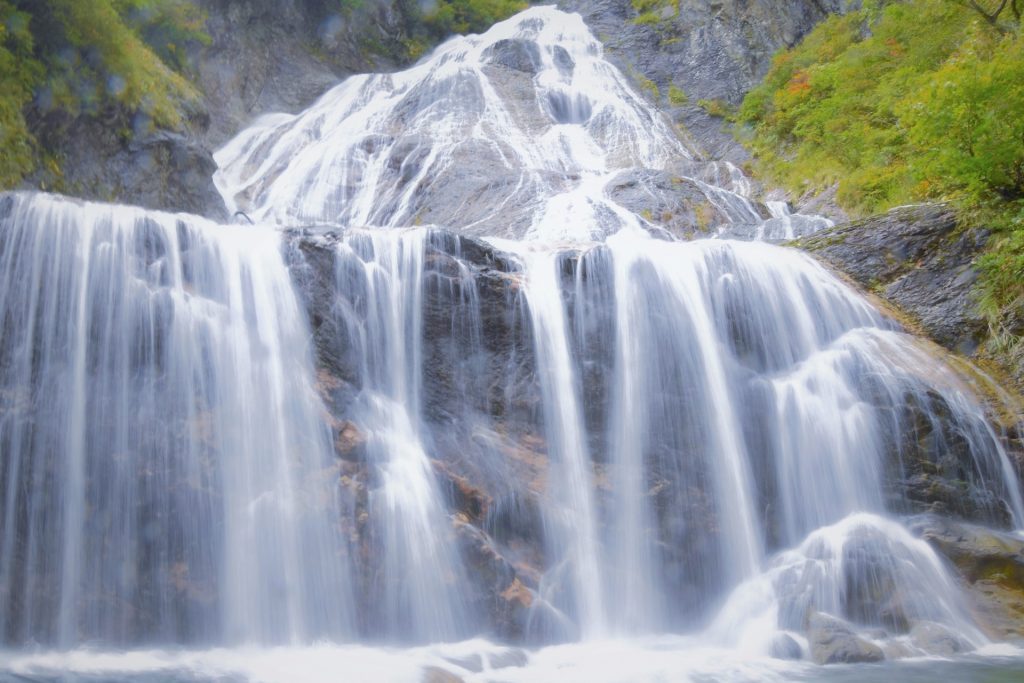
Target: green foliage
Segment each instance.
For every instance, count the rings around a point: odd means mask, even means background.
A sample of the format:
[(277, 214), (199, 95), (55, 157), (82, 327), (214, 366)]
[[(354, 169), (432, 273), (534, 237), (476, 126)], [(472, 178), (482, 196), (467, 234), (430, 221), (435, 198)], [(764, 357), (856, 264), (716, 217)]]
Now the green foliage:
[[(178, 5), (174, 0), (90, 0), (51, 0), (34, 15), (45, 24), (58, 26), (60, 31), (46, 34), (48, 85), (57, 104), (71, 111), (97, 111), (107, 104), (116, 103), (148, 114), (157, 126), (175, 127), (180, 124), (182, 103), (195, 97), (196, 93), (189, 83), (160, 59), (125, 19), (126, 15)], [(165, 46), (161, 51), (169, 52)]]
[(484, 31), (492, 25), (526, 8), (528, 4), (522, 0), (437, 0), (436, 6), (422, 16), (422, 20), (427, 31), (434, 39), (440, 39), (456, 33), (461, 34)]
[(654, 100), (659, 100), (661, 96), (660, 89), (654, 81), (639, 74), (635, 75), (639, 85), (643, 90), (647, 91)]
[[(115, 6), (126, 22), (163, 62), (179, 73), (188, 73), (193, 67), (189, 58), (189, 50), (195, 47), (209, 45), (212, 39), (204, 30), (207, 14), (187, 0), (115, 0)], [(352, 3), (361, 0), (347, 0)]]
[(994, 321), (1005, 315), (1005, 307), (1024, 300), (1024, 111), (1024, 40), (1018, 20), (1009, 13), (994, 23), (966, 4), (948, 0), (906, 0), (884, 6), (876, 4), (842, 17), (831, 17), (812, 31), (798, 47), (777, 54), (763, 83), (748, 94), (737, 115), (739, 134), (753, 148), (759, 172), (796, 191), (819, 190), (838, 183), (837, 200), (855, 215), (884, 210), (903, 203), (929, 199), (955, 202), (966, 222), (986, 225), (998, 231), (989, 254), (983, 260), (982, 303)]
[(189, 70), (188, 55), (190, 48), (210, 42), (202, 28), (206, 16), (186, 0), (0, 0), (0, 140), (4, 153), (0, 159), (0, 187), (11, 187), (43, 162), (52, 172), (56, 162), (35, 149), (35, 141), (25, 117), (30, 109), (41, 115), (59, 111), (71, 116), (94, 115), (113, 107), (125, 114), (142, 113), (152, 126), (177, 127), (182, 122), (182, 109), (199, 95), (182, 74)]
[(734, 119), (735, 113), (732, 107), (726, 101), (719, 99), (700, 99), (697, 103), (705, 112), (712, 116), (730, 120)]
[[(634, 24), (643, 25), (658, 25), (666, 16), (673, 17), (678, 15), (678, 4), (677, 0), (632, 0), (631, 4), (633, 8), (639, 15), (632, 20)], [(669, 14), (665, 12), (666, 8), (673, 9)]]
[(674, 106), (681, 106), (688, 103), (688, 97), (682, 89), (673, 84), (670, 84), (668, 90), (668, 98), (670, 103)]
[(29, 16), (17, 10), (6, 0), (0, 0), (0, 151), (0, 188), (16, 185), (23, 176), (31, 171), (33, 166), (33, 140), (28, 130), (23, 114), (24, 107), (31, 101), (34, 85), (38, 80), (42, 71), (41, 65), (33, 59), (33, 37), (28, 28)]
[(638, 25), (657, 25), (661, 20), (659, 15), (654, 12), (646, 12), (639, 15), (631, 21)]

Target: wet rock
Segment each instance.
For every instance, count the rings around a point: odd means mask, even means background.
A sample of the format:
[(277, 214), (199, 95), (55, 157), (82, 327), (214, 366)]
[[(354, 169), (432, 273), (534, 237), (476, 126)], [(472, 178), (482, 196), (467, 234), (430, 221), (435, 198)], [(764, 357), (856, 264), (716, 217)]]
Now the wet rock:
[(917, 656), (919, 656), (919, 652), (912, 648), (902, 640), (889, 640), (884, 642), (882, 647), (886, 660), (893, 660)]
[(692, 238), (705, 236), (716, 226), (727, 221), (727, 217), (712, 204), (694, 181), (683, 177), (675, 176), (667, 172), (642, 169), (635, 169), (621, 172), (610, 181), (606, 189), (608, 196), (622, 206), (645, 218), (649, 222), (663, 229), (667, 234), (679, 238)]
[(505, 556), (501, 547), (486, 533), (464, 520), (457, 517), (455, 524), (458, 547), (469, 572), (469, 585), (466, 592), (467, 598), (477, 606), (479, 611), (488, 614), (488, 622), (498, 636), (511, 639), (521, 639), (525, 634), (526, 626), (534, 600), (534, 591), (525, 584), (536, 586), (541, 574), (534, 568)]
[(485, 59), (491, 63), (529, 74), (536, 74), (541, 64), (541, 55), (535, 42), (518, 39), (504, 39), (498, 41), (488, 48), (484, 55)]
[(342, 459), (354, 461), (362, 460), (365, 456), (365, 446), (367, 438), (365, 434), (351, 421), (344, 421), (339, 427), (337, 436), (335, 440), (335, 451)]
[(972, 354), (986, 334), (987, 326), (977, 310), (971, 290), (978, 276), (973, 263), (986, 241), (984, 232), (959, 231), (954, 210), (947, 205), (929, 204), (898, 208), (881, 215), (840, 225), (800, 240), (799, 245), (850, 276), (864, 287), (876, 292), (918, 321), (929, 336), (948, 349)]
[(974, 648), (961, 637), (940, 624), (928, 621), (920, 621), (915, 624), (909, 634), (913, 645), (929, 654), (944, 656), (948, 656), (969, 651)]
[(849, 623), (823, 613), (817, 612), (810, 615), (807, 634), (809, 642), (811, 659), (819, 664), (878, 662), (885, 659), (884, 653), (878, 646), (856, 635)]
[(909, 520), (908, 527), (927, 541), (936, 550), (952, 562), (966, 585), (974, 619), (990, 638), (1024, 640), (1024, 540), (1015, 535), (941, 517), (937, 515), (922, 515)]
[(803, 652), (801, 647), (797, 641), (791, 636), (784, 633), (780, 633), (773, 638), (771, 645), (770, 652), (771, 656), (778, 659), (791, 660), (800, 660), (803, 656)]
[(900, 581), (897, 575), (898, 568), (891, 554), (892, 549), (887, 540), (869, 533), (852, 536), (844, 547), (842, 564), (845, 581), (845, 589), (843, 593), (843, 615), (859, 623), (879, 624), (897, 632), (907, 632), (908, 620), (902, 600)]

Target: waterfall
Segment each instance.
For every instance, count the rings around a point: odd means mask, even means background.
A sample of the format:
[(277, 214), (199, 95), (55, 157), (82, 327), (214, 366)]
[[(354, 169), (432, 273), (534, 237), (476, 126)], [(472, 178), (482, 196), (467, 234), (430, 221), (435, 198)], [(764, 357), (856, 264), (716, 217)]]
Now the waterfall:
[[(255, 218), (286, 224), (326, 222), (344, 225), (391, 227), (430, 223), (458, 229), (465, 234), (551, 240), (597, 240), (634, 221), (647, 222), (609, 199), (604, 188), (618, 173), (638, 168), (661, 169), (683, 177), (706, 172), (669, 123), (636, 93), (622, 73), (604, 58), (602, 48), (578, 15), (562, 13), (552, 7), (537, 7), (494, 26), (484, 35), (453, 38), (415, 66), (400, 73), (350, 77), (298, 116), (262, 118), (218, 152), (216, 182), (232, 211), (243, 210)], [(734, 222), (761, 223), (761, 216), (750, 200), (737, 192), (693, 179), (710, 201)]]
[[(0, 194), (0, 645), (226, 648), (235, 673), (279, 645), (316, 655), (334, 646), (372, 671), (386, 654), (417, 678), (423, 661), (485, 676), (519, 656), (475, 637), (552, 647), (530, 661), (555, 677), (576, 643), (603, 665), (630, 639), (686, 636), (654, 649), (768, 657), (784, 636), (807, 655), (810, 617), (828, 615), (895, 656), (930, 652), (907, 644), (915, 627), (945, 629), (971, 648), (987, 643), (946, 563), (902, 522), (924, 507), (909, 473), (916, 466), (957, 471), (943, 511), (998, 526), (1024, 526), (1024, 506), (1011, 462), (975, 394), (934, 348), (914, 338), (806, 254), (773, 243), (824, 228), (830, 222), (754, 198), (754, 185), (734, 164), (704, 160), (609, 60), (579, 16), (535, 6), (478, 36), (454, 37), (405, 72), (349, 77), (302, 113), (261, 118), (218, 152), (217, 184), (231, 210), (245, 210), (258, 225), (217, 225), (199, 218), (27, 193)], [(670, 196), (688, 230), (669, 229), (646, 208), (660, 194)]]
[[(5, 398), (0, 419), (0, 451), (4, 452), (0, 584), (6, 607), (0, 625), (1, 639), (73, 645), (85, 639), (106, 642), (290, 641), (315, 637), (346, 637), (351, 621), (347, 559), (340, 555), (336, 520), (341, 513), (331, 486), (330, 441), (311, 388), (311, 357), (302, 316), (274, 231), (215, 226), (194, 218), (77, 202), (41, 195), (7, 195), (0, 224), (0, 315), (4, 341), (0, 348), (0, 390)], [(338, 598), (328, 606), (321, 598), (327, 591)]]
[(466, 619), (458, 586), (463, 583), (462, 572), (446, 530), (448, 524), (421, 432), (421, 406), (424, 260), (427, 235), (425, 230), (356, 233), (338, 245), (337, 288), (360, 303), (363, 309), (340, 314), (358, 361), (358, 372), (363, 391), (352, 414), (365, 431), (367, 459), (380, 478), (370, 493), (370, 522), (379, 552), (384, 555), (382, 579), (373, 589), (385, 604), (381, 617), (384, 635), (400, 634), (413, 640), (448, 639), (465, 634)]
[(549, 444), (549, 455), (559, 475), (547, 516), (554, 528), (551, 534), (554, 555), (567, 548), (563, 560), (575, 609), (576, 622), (584, 636), (602, 635), (607, 627), (603, 599), (600, 558), (598, 553), (596, 511), (593, 499), (594, 479), (580, 399), (581, 388), (572, 362), (566, 316), (559, 290), (560, 259), (557, 252), (527, 255), (526, 274), (527, 278), (526, 295), (533, 325), (539, 380), (544, 408), (544, 425)]

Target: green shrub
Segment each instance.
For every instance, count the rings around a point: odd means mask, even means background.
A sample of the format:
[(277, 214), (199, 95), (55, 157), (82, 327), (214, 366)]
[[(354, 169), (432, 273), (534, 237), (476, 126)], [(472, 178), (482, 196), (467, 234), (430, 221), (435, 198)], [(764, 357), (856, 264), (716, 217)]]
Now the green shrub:
[(434, 38), (439, 39), (454, 34), (461, 34), (484, 31), (492, 25), (524, 9), (529, 5), (522, 0), (438, 0), (436, 7), (424, 15), (422, 20), (427, 30)]
[(720, 99), (700, 99), (697, 103), (705, 112), (712, 116), (725, 119), (732, 120), (735, 114), (732, 107), (726, 102)]
[(185, 0), (0, 0), (0, 144), (5, 153), (0, 158), (0, 188), (14, 186), (39, 165), (43, 154), (35, 148), (35, 140), (25, 118), (30, 108), (41, 114), (60, 111), (71, 116), (93, 115), (113, 107), (128, 115), (141, 111), (155, 127), (176, 127), (182, 123), (182, 110), (199, 95), (182, 74), (189, 72), (188, 49), (210, 42), (202, 28), (206, 16)]
[(33, 139), (28, 130), (23, 114), (24, 107), (31, 101), (34, 88), (42, 73), (42, 67), (33, 57), (33, 38), (29, 28), (29, 15), (17, 10), (7, 0), (0, 0), (0, 151), (0, 188), (15, 186), (33, 167)]
[(996, 22), (953, 0), (906, 0), (884, 6), (872, 5), (863, 10), (824, 21), (795, 48), (777, 54), (764, 81), (747, 95), (737, 115), (737, 134), (753, 149), (759, 173), (796, 191), (819, 190), (838, 183), (837, 201), (856, 216), (919, 200), (953, 201), (967, 224), (983, 224), (998, 231), (982, 263), (981, 301), (993, 322), (1024, 301), (1024, 42), (1018, 18), (1008, 12)]
[(668, 98), (670, 103), (674, 106), (682, 106), (688, 103), (688, 97), (682, 89), (673, 84), (670, 84), (668, 90)]

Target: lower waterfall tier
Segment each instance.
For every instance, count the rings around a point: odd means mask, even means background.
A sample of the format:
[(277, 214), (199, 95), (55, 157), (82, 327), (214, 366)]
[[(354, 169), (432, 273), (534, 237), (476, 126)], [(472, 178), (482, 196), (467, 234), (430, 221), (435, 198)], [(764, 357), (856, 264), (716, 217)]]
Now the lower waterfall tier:
[[(487, 635), (532, 644), (684, 632), (718, 646), (810, 658), (968, 651), (988, 643), (945, 563), (897, 519), (918, 512), (949, 514), (1000, 527), (1020, 525), (1020, 491), (1009, 459), (969, 388), (930, 351), (807, 257), (782, 247), (725, 241), (667, 242), (627, 230), (600, 244), (566, 251), (522, 243), (484, 244), (435, 230), (345, 231), (223, 227), (190, 218), (18, 193), (0, 197), (0, 449), (5, 454), (0, 471), (0, 640), (12, 646), (297, 644), (365, 640), (418, 643)], [(815, 654), (821, 631), (845, 644), (841, 654)]]

